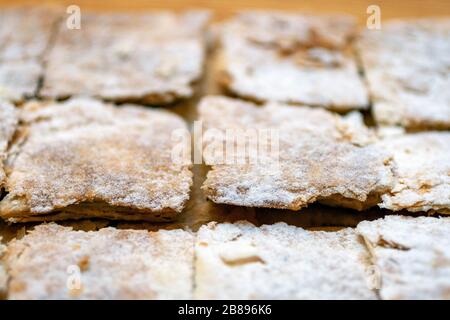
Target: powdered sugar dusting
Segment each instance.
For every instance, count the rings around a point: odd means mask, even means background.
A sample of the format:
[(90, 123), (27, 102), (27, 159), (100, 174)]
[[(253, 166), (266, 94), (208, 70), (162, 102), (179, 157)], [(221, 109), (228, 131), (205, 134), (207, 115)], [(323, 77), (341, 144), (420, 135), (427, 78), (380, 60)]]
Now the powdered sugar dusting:
[(79, 32), (72, 32), (65, 27), (65, 23), (61, 23), (59, 34), (54, 47), (49, 54), (44, 84), (40, 94), (45, 97), (67, 97), (75, 95), (86, 95), (114, 101), (135, 101), (158, 104), (171, 103), (177, 99), (190, 97), (193, 93), (192, 83), (201, 76), (205, 55), (204, 29), (209, 16), (206, 12), (188, 11), (182, 14), (163, 12), (142, 15), (110, 14), (83, 14), (83, 29)]
[[(70, 228), (59, 226), (55, 224), (46, 224), (38, 226), (22, 239), (13, 241), (9, 244), (5, 260), (10, 276), (8, 299), (188, 299), (192, 299), (193, 259), (193, 246), (194, 238), (191, 233), (180, 230), (154, 232), (108, 228), (92, 232), (74, 231)], [(68, 288), (69, 279), (79, 276), (80, 288)], [(80, 273), (73, 273), (76, 269)]]
[[(222, 97), (205, 97), (200, 104), (199, 113), (207, 128), (215, 128), (223, 130), (230, 128), (271, 128), (279, 131), (279, 158), (267, 163), (236, 165), (215, 163), (215, 158), (205, 157), (206, 163), (214, 166), (207, 176), (203, 187), (208, 197), (214, 202), (248, 206), (282, 208), (297, 210), (315, 201), (322, 201), (335, 205), (340, 205), (360, 209), (377, 204), (380, 195), (392, 187), (393, 180), (389, 154), (371, 143), (376, 136), (356, 118), (351, 120), (340, 117), (322, 109), (302, 108), (271, 104), (261, 107), (248, 103)], [(223, 142), (205, 139), (204, 148)]]
[(450, 74), (448, 70), (450, 63), (450, 18), (437, 18), (435, 19), (422, 19), (407, 21), (395, 21), (383, 24), (382, 30), (374, 32), (369, 30), (362, 34), (358, 45), (367, 76), (369, 86), (374, 102), (374, 117), (378, 123), (386, 125), (399, 125), (409, 128), (418, 129), (439, 128), (446, 129), (450, 128)]
[(224, 78), (223, 83), (231, 90), (240, 96), (252, 98), (259, 101), (276, 101), (301, 104), (318, 105), (337, 110), (363, 109), (368, 107), (368, 99), (366, 89), (358, 74), (356, 63), (351, 49), (349, 39), (355, 30), (355, 22), (348, 16), (307, 16), (270, 12), (244, 12), (223, 25), (222, 52)]
[(382, 299), (406, 299), (410, 300), (423, 299), (449, 299), (450, 285), (450, 241), (448, 235), (450, 231), (450, 218), (446, 218), (391, 216), (374, 221), (362, 221), (357, 228), (357, 232), (363, 236), (370, 249), (375, 265), (378, 269), (382, 280), (382, 284), (379, 292)]
[(16, 102), (20, 102), (27, 97), (34, 96), (38, 87), (39, 78), (42, 74), (42, 60), (52, 34), (52, 27), (58, 16), (56, 10), (45, 7), (21, 6), (23, 7), (3, 8), (0, 12), (0, 22), (4, 27), (0, 28), (0, 99), (5, 99)]
[(368, 255), (364, 246), (358, 240), (355, 230), (347, 229), (337, 232), (312, 232), (281, 223), (256, 227), (247, 222), (239, 222), (234, 224), (221, 224), (211, 223), (199, 229), (196, 244), (196, 279), (195, 298), (204, 299), (376, 299), (376, 294), (367, 287), (365, 279), (365, 270), (368, 260)]

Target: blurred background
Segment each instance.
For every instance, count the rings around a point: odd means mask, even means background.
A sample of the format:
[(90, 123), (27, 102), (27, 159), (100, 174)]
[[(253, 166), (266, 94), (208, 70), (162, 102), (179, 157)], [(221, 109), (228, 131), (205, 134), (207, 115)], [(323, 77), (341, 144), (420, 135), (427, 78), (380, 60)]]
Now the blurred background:
[(147, 9), (162, 9), (183, 10), (189, 8), (208, 8), (214, 10), (216, 19), (223, 19), (230, 15), (235, 11), (240, 9), (267, 8), (286, 10), (292, 10), (317, 13), (336, 12), (351, 14), (358, 18), (359, 23), (365, 23), (367, 16), (366, 10), (369, 5), (378, 5), (381, 9), (381, 19), (390, 19), (398, 17), (410, 17), (450, 15), (450, 0), (385, 0), (381, 1), (373, 0), (264, 0), (150, 0), (71, 0), (67, 1), (63, 0), (0, 0), (0, 6), (26, 4), (56, 4), (69, 5), (74, 4), (79, 6), (83, 9), (96, 10), (131, 11), (141, 11)]

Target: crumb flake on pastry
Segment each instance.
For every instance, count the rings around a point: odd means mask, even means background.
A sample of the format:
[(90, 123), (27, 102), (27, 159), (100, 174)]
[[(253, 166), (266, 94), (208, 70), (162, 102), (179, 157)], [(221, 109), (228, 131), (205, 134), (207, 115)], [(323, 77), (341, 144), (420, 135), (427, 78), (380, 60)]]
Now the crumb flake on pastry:
[(277, 12), (256, 11), (240, 13), (222, 26), (221, 49), (220, 55), (222, 72), (219, 80), (227, 89), (240, 96), (258, 101), (270, 101), (321, 106), (339, 111), (355, 109), (366, 109), (368, 105), (368, 98), (365, 86), (359, 75), (353, 52), (351, 41), (356, 29), (355, 21), (351, 17), (343, 15), (318, 16), (297, 15)]
[(194, 297), (198, 299), (376, 299), (376, 294), (366, 284), (365, 269), (369, 262), (369, 255), (355, 231), (349, 228), (337, 232), (311, 231), (281, 223), (256, 227), (247, 222), (238, 222), (233, 224), (227, 223), (220, 224), (212, 223), (201, 227), (197, 234), (195, 248), (195, 282)]
[[(111, 106), (92, 99), (80, 98), (63, 103), (49, 103), (31, 102), (25, 105), (21, 114), (22, 125), (19, 129), (22, 136), (7, 159), (6, 171), (8, 176), (5, 188), (8, 193), (0, 204), (0, 213), (3, 218), (18, 222), (25, 221), (71, 219), (91, 217), (102, 217), (114, 219), (150, 220), (159, 221), (169, 220), (180, 213), (189, 197), (189, 190), (192, 183), (192, 174), (189, 169), (191, 159), (172, 159), (172, 149), (175, 145), (172, 134), (177, 130), (187, 131), (187, 127), (183, 120), (172, 113), (129, 105), (118, 107)], [(183, 142), (187, 151), (191, 145)]]
[[(319, 201), (332, 205), (348, 207), (361, 210), (379, 203), (380, 196), (392, 188), (393, 179), (390, 155), (374, 144), (375, 138), (372, 132), (362, 122), (361, 116), (355, 113), (345, 117), (339, 116), (323, 109), (289, 106), (278, 104), (268, 104), (261, 107), (253, 104), (223, 97), (210, 96), (203, 99), (199, 106), (199, 113), (205, 127), (203, 142), (203, 156), (206, 164), (212, 166), (202, 187), (208, 198), (215, 202), (242, 206), (280, 208), (298, 210), (312, 202)], [(226, 135), (212, 137), (207, 133), (213, 130), (224, 132), (230, 129), (268, 129), (276, 131), (279, 151), (274, 157), (270, 154), (266, 157), (264, 153), (258, 154), (257, 161), (234, 162), (222, 161), (207, 151), (217, 149), (231, 141)], [(269, 145), (275, 144), (270, 140)]]
[(4, 259), (9, 278), (8, 299), (191, 299), (192, 294), (194, 234), (180, 229), (167, 231), (150, 232), (145, 230), (119, 230), (111, 227), (89, 232), (75, 231), (68, 227), (63, 227), (52, 223), (39, 225), (21, 239), (11, 241), (8, 245)]
[(423, 299), (450, 299), (450, 243), (449, 239), (450, 227), (450, 218), (392, 216), (386, 216), (385, 218), (374, 221), (362, 221), (357, 227), (357, 232), (362, 235), (370, 251), (376, 271), (381, 279), (379, 294), (382, 299), (406, 299), (410, 300)]
[(437, 129), (450, 129), (450, 75), (449, 71), (450, 61), (450, 18), (437, 18), (435, 19), (401, 20), (384, 23), (381, 30), (367, 30), (360, 35), (357, 45), (363, 64), (369, 87), (370, 94), (373, 101), (373, 114), (377, 123), (384, 125), (400, 125), (412, 130)]
[(94, 96), (105, 100), (137, 102), (152, 104), (167, 104), (193, 95), (193, 82), (201, 77), (205, 55), (205, 42), (204, 31), (209, 15), (202, 11), (189, 11), (178, 14), (167, 12), (160, 12), (149, 14), (83, 14), (82, 30), (68, 30), (62, 23), (54, 47), (49, 51), (44, 81), (40, 96), (52, 98), (62, 98), (77, 95), (85, 95)]
[(395, 179), (394, 186), (391, 191), (382, 196), (382, 202), (379, 206), (390, 210), (397, 211), (405, 209), (409, 211), (416, 212), (424, 211), (434, 213), (450, 214), (450, 133), (446, 132), (429, 132), (400, 135), (385, 138), (379, 143), (380, 147), (393, 155), (393, 160), (396, 164), (394, 173)]

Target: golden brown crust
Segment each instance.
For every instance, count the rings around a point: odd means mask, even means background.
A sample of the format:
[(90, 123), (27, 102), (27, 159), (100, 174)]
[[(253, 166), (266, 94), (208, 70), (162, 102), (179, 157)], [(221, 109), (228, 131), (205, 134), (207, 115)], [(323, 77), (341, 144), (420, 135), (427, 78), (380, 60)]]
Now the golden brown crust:
[[(91, 216), (102, 216), (102, 212), (109, 218), (135, 219), (146, 215), (146, 220), (161, 220), (176, 216), (183, 208), (189, 197), (189, 190), (192, 183), (192, 174), (189, 169), (190, 159), (186, 159), (181, 163), (173, 161), (171, 152), (174, 145), (172, 135), (175, 130), (187, 131), (187, 127), (181, 119), (171, 113), (130, 106), (123, 106), (118, 108), (88, 99), (74, 99), (62, 104), (29, 103), (24, 107), (21, 118), (24, 125), (19, 129), (26, 135), (7, 160), (7, 195), (0, 205), (0, 214), (5, 218), (11, 218), (21, 221), (58, 218), (65, 217), (77, 218)], [(186, 142), (184, 146), (188, 151), (190, 147)]]

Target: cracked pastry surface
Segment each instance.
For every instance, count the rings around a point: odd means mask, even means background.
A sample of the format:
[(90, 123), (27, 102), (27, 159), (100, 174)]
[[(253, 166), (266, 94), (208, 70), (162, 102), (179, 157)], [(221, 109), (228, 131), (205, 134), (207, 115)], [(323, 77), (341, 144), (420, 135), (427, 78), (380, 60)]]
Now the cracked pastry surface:
[(14, 106), (8, 102), (0, 100), (0, 191), (1, 191), (6, 178), (4, 170), (3, 163), (7, 157), (7, 152), (8, 146), (13, 136), (17, 126), (18, 122), (18, 113)]
[[(376, 141), (372, 131), (365, 127), (359, 114), (354, 113), (344, 118), (322, 109), (271, 104), (260, 107), (249, 103), (222, 97), (209, 96), (203, 99), (199, 106), (200, 120), (204, 122), (205, 129), (203, 136), (203, 157), (206, 164), (212, 166), (202, 187), (207, 197), (213, 201), (219, 203), (253, 207), (265, 207), (298, 210), (312, 202), (319, 201), (331, 205), (348, 207), (361, 210), (379, 203), (380, 196), (392, 187), (393, 180), (391, 162), (391, 156), (372, 142)], [(264, 132), (271, 129), (275, 136), (267, 139), (261, 134), (258, 139), (245, 141), (248, 147), (256, 146), (256, 157), (250, 157), (248, 152), (238, 152), (236, 137), (251, 138)], [(215, 156), (223, 151), (232, 155), (229, 159)], [(266, 144), (271, 147), (269, 152), (261, 151), (260, 147), (265, 148)], [(231, 129), (232, 135), (227, 137), (226, 131)], [(235, 149), (228, 149), (227, 144), (232, 145)]]
[(377, 268), (382, 281), (379, 293), (382, 299), (450, 299), (450, 242), (448, 237), (450, 230), (450, 219), (446, 218), (391, 216), (374, 221), (362, 221), (357, 228), (357, 232), (363, 236), (371, 252), (372, 257)]
[[(177, 116), (166, 111), (152, 110), (135, 106), (114, 107), (92, 99), (79, 98), (63, 103), (47, 103), (31, 102), (25, 105), (21, 114), (21, 120), (23, 124), (19, 130), (22, 136), (12, 147), (6, 165), (7, 180), (5, 187), (8, 194), (0, 203), (0, 214), (3, 218), (17, 222), (42, 220), (73, 219), (92, 217), (103, 217), (113, 219), (123, 219), (159, 221), (169, 220), (180, 213), (189, 197), (189, 190), (192, 183), (192, 174), (189, 169), (191, 159), (185, 158), (172, 160), (172, 149), (177, 142), (172, 140), (172, 133), (177, 130), (186, 131), (187, 127), (183, 120)], [(187, 142), (182, 146), (190, 151), (190, 146)]]
[(440, 129), (450, 129), (450, 75), (448, 71), (450, 66), (450, 18), (437, 18), (435, 19), (399, 20), (383, 24), (382, 30), (374, 32), (368, 31), (362, 33), (357, 45), (363, 64), (368, 82), (370, 93), (374, 103), (373, 114), (377, 123), (384, 125), (400, 125), (409, 129), (420, 130), (433, 128)]
[(382, 196), (382, 202), (379, 206), (390, 210), (397, 211), (404, 209), (414, 212), (418, 212), (423, 211), (433, 213), (450, 214), (450, 133), (446, 132), (429, 132), (427, 133), (418, 133), (402, 135), (385, 139), (379, 143), (380, 147), (392, 154), (396, 165), (395, 172), (395, 181), (393, 189), (388, 193)]
[(356, 23), (351, 17), (343, 15), (317, 16), (298, 15), (266, 11), (249, 11), (240, 13), (222, 26), (221, 46), (222, 44), (221, 57), (222, 72), (219, 80), (227, 89), (240, 96), (258, 101), (270, 101), (321, 106), (339, 111), (355, 109), (366, 109), (368, 105), (367, 91), (359, 75), (352, 47), (351, 40), (355, 32)]
[(130, 15), (122, 14), (84, 14), (82, 30), (67, 30), (64, 22), (60, 26), (60, 30), (54, 46), (49, 53), (44, 82), (40, 96), (52, 98), (62, 98), (77, 95), (85, 95), (94, 96), (105, 100), (138, 102), (153, 104), (167, 104), (193, 95), (193, 82), (201, 77), (205, 55), (205, 44), (204, 33), (209, 16), (207, 12), (199, 11), (189, 11), (178, 14), (163, 12)]
[(196, 258), (196, 284), (194, 297), (201, 299), (376, 299), (376, 295), (366, 285), (364, 271), (369, 259), (363, 243), (359, 242), (355, 230), (345, 229), (337, 232), (309, 231), (282, 223), (271, 225), (264, 225), (258, 228), (247, 222), (238, 222), (234, 224), (226, 223), (222, 224), (212, 223), (201, 227), (197, 235), (195, 248)]
[(63, 227), (52, 223), (37, 226), (20, 240), (13, 240), (9, 244), (4, 258), (9, 277), (8, 299), (191, 299), (192, 292), (194, 235), (189, 232), (181, 230), (150, 232), (142, 230), (120, 230), (112, 228), (105, 228), (98, 231), (74, 231), (69, 227)]

